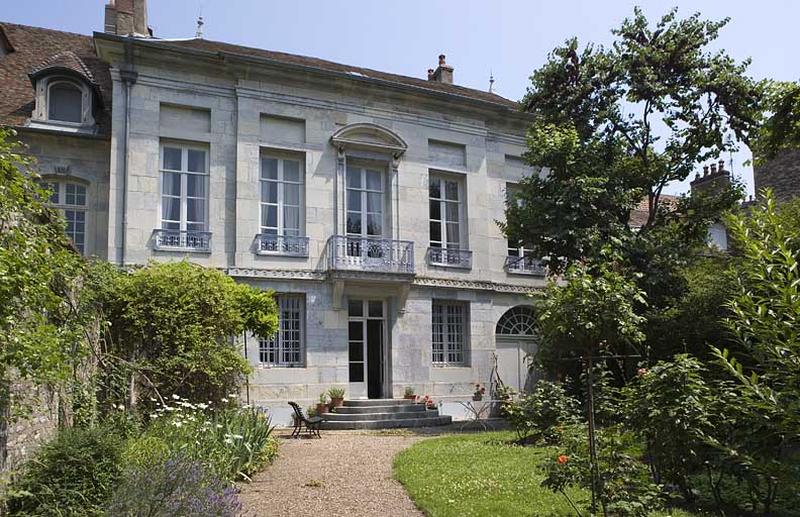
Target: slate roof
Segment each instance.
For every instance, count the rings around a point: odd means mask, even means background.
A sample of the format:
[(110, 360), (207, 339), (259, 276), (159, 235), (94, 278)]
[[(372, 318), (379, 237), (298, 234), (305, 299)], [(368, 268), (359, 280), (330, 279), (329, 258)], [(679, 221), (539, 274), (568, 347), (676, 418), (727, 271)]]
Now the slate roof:
[(4, 37), (11, 44), (13, 51), (0, 57), (0, 124), (23, 126), (30, 117), (34, 107), (35, 91), (29, 76), (50, 67), (67, 68), (85, 77), (101, 96), (103, 109), (96, 117), (100, 132), (106, 134), (110, 133), (110, 114), (112, 95), (112, 89), (109, 67), (96, 56), (91, 36), (29, 26), (0, 22), (0, 40)]
[(262, 49), (203, 39), (171, 40), (161, 40), (155, 39), (151, 41), (158, 43), (181, 48), (213, 52), (222, 52), (247, 57), (264, 59), (292, 65), (297, 65), (326, 71), (350, 74), (413, 87), (465, 97), (471, 99), (495, 104), (508, 108), (517, 109), (519, 104), (496, 94), (452, 84), (447, 84), (414, 77), (395, 74), (333, 62), (317, 58)]

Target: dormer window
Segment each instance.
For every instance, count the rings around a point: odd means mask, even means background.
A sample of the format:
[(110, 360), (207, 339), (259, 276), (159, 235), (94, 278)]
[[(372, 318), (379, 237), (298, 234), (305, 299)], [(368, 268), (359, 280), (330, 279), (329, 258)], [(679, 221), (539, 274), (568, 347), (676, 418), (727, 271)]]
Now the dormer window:
[(75, 123), (79, 124), (83, 122), (83, 93), (79, 87), (72, 82), (62, 81), (58, 81), (50, 84), (48, 88), (47, 99), (48, 120)]

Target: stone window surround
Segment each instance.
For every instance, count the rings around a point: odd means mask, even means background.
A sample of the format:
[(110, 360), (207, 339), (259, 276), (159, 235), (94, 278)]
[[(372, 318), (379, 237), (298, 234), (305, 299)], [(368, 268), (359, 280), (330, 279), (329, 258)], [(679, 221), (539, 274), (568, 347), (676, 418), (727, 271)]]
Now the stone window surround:
[[(208, 231), (210, 218), (210, 173), (209, 169), (210, 159), (210, 149), (208, 144), (200, 142), (194, 142), (161, 138), (159, 144), (159, 169), (158, 215), (159, 227), (163, 230), (163, 211), (164, 183), (163, 173), (168, 172), (181, 174), (180, 223), (180, 231), (185, 231), (187, 223), (186, 213), (187, 196), (186, 181), (187, 174), (197, 174), (205, 177), (205, 210), (204, 231)], [(182, 171), (169, 170), (164, 168), (164, 147), (180, 148), (182, 152)], [(204, 151), (205, 157), (205, 173), (192, 173), (188, 171), (188, 159), (187, 161), (188, 150)]]
[[(259, 346), (258, 367), (263, 369), (284, 368), (304, 368), (306, 361), (306, 304), (305, 293), (276, 293), (275, 298), (279, 311), (279, 326), (275, 335), (270, 339), (259, 339), (258, 346)], [(284, 312), (294, 311), (293, 317), (299, 324), (299, 329), (284, 328)], [(295, 342), (297, 349), (298, 361), (285, 360), (287, 351), (286, 346), (288, 342)], [(298, 339), (287, 338), (285, 333), (296, 330), (299, 334)], [(269, 361), (269, 354), (276, 354), (277, 360)]]
[[(56, 74), (52, 74), (39, 78), (36, 83), (35, 109), (32, 114), (32, 121), (67, 127), (78, 128), (94, 126), (95, 122), (93, 115), (93, 92), (89, 85), (84, 81), (66, 75)], [(57, 120), (50, 120), (49, 115), (50, 111), (49, 106), (51, 88), (60, 83), (66, 83), (79, 89), (81, 93), (82, 104), (81, 109), (82, 118), (81, 122), (73, 122)]]

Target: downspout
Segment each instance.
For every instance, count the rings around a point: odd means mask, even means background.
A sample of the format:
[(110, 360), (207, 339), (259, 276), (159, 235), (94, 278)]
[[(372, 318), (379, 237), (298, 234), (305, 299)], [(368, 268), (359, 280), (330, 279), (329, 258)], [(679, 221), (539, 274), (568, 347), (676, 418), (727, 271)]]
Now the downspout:
[(129, 36), (125, 41), (125, 58), (119, 69), (120, 77), (124, 84), (123, 92), (124, 102), (125, 123), (124, 132), (124, 149), (122, 171), (122, 229), (121, 242), (120, 246), (121, 250), (119, 262), (121, 266), (125, 265), (128, 218), (127, 210), (128, 188), (129, 146), (130, 141), (131, 97), (131, 90), (138, 77), (138, 73), (134, 70), (133, 61), (132, 41)]

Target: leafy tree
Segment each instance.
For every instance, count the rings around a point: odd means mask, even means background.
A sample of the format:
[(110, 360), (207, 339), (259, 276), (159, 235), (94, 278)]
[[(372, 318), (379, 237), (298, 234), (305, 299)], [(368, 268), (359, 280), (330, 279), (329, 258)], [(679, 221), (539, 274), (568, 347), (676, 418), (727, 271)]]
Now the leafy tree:
[[(72, 247), (64, 231), (64, 224), (58, 213), (47, 206), (48, 194), (36, 182), (38, 176), (33, 169), (34, 165), (19, 143), (12, 142), (15, 134), (12, 130), (0, 128), (0, 301), (0, 415), (0, 429), (5, 429), (11, 418), (10, 384), (13, 379), (20, 378), (42, 384), (63, 379), (69, 372), (70, 360), (81, 352), (72, 330), (63, 323), (70, 318), (68, 301), (82, 266), (82, 260)], [(5, 448), (3, 443), (0, 464), (5, 461)]]
[[(640, 270), (660, 253), (635, 253), (652, 247), (664, 252), (681, 241), (700, 244), (709, 222), (734, 203), (739, 192), (723, 192), (701, 204), (686, 199), (677, 207), (668, 206), (662, 198), (663, 189), (672, 181), (686, 179), (698, 163), (732, 147), (726, 138), (730, 133), (744, 140), (757, 122), (760, 86), (744, 75), (748, 62), (738, 64), (725, 54), (708, 52), (708, 47), (728, 20), (713, 22), (700, 20), (698, 13), (680, 21), (673, 9), (652, 28), (638, 7), (632, 19), (627, 19), (613, 33), (618, 37), (611, 48), (587, 46), (582, 51), (574, 38), (552, 52), (546, 65), (534, 72), (523, 105), (535, 118), (529, 131), (527, 161), (543, 168), (543, 173), (523, 180), (518, 198), (507, 203), (505, 230), (512, 239), (523, 241), (556, 272), (577, 260), (596, 257), (609, 242), (629, 251)], [(643, 199), (647, 200), (648, 217), (641, 228), (632, 228), (629, 221), (630, 211)], [(678, 207), (681, 217), (670, 216)]]
[[(237, 388), (241, 376), (249, 372), (249, 366), (231, 338), (247, 331), (268, 339), (276, 331), (278, 318), (276, 305), (270, 292), (261, 291), (235, 281), (220, 271), (183, 261), (172, 263), (152, 263), (145, 267), (129, 272), (102, 270), (99, 276), (105, 280), (95, 283), (99, 290), (98, 301), (109, 323), (106, 330), (111, 363), (116, 362), (132, 381), (122, 390), (132, 405), (137, 404), (139, 387), (151, 392), (151, 396), (179, 395), (197, 402), (216, 401), (225, 397)], [(106, 388), (118, 386), (117, 370), (109, 367)]]
[(771, 82), (766, 89), (766, 94), (763, 104), (763, 108), (768, 114), (766, 119), (755, 134), (750, 146), (755, 159), (755, 163), (759, 165), (776, 157), (782, 151), (790, 149), (800, 149), (800, 83), (784, 82)]

